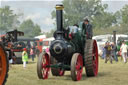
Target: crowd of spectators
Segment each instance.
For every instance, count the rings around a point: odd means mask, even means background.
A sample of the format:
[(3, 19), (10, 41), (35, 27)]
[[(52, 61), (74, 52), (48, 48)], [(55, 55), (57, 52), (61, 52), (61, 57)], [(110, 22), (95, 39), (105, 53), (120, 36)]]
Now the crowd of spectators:
[[(128, 45), (125, 44), (125, 41), (123, 41), (121, 47), (120, 45), (120, 50), (121, 51), (117, 51), (117, 47), (115, 43), (111, 42), (113, 43), (111, 43), (107, 41), (105, 44), (106, 45), (103, 45), (101, 58), (105, 60), (105, 63), (109, 62), (107, 61), (109, 60), (112, 65), (112, 61), (115, 60), (117, 62), (118, 62), (118, 58), (119, 56), (123, 59), (124, 63), (127, 63), (128, 55)], [(118, 55), (118, 52), (120, 52), (121, 55)]]

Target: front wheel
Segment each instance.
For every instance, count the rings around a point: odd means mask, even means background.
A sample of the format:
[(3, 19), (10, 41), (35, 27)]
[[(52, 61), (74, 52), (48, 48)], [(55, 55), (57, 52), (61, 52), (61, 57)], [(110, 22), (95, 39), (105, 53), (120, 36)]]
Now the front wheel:
[(50, 58), (49, 54), (45, 53), (44, 53), (40, 54), (40, 55), (38, 59), (37, 66), (37, 70), (38, 78), (41, 79), (47, 79), (49, 74), (50, 68)]
[(76, 53), (74, 54), (73, 54), (71, 62), (71, 74), (72, 80), (77, 81), (78, 81), (82, 78), (83, 64), (83, 59), (80, 53)]
[(4, 85), (8, 76), (8, 57), (7, 59), (6, 53), (2, 45), (1, 44), (0, 42), (0, 85)]

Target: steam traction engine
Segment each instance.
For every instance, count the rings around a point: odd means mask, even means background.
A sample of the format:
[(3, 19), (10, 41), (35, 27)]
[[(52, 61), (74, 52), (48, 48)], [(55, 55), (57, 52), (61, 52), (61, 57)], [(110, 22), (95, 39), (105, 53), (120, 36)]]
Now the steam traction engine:
[(5, 50), (2, 44), (0, 42), (0, 85), (3, 85), (6, 80), (7, 76), (8, 68), (8, 61)]
[(0, 46), (0, 85), (4, 85), (8, 76), (8, 60), (7, 53), (5, 52), (10, 51), (11, 54), (10, 55), (12, 54), (11, 49), (12, 51), (13, 43), (14, 42), (18, 41), (17, 40), (17, 36), (20, 35), (18, 36), (24, 35), (24, 33), (16, 30), (13, 31), (7, 32), (5, 36), (1, 37)]
[(69, 31), (67, 30), (66, 32), (63, 28), (63, 15), (62, 11), (64, 7), (62, 6), (64, 5), (56, 5), (56, 15), (57, 25), (57, 29), (55, 33), (55, 40), (53, 41), (52, 42), (50, 46), (50, 52), (48, 53), (43, 53), (39, 56), (37, 66), (37, 73), (39, 78), (42, 79), (47, 79), (50, 70), (51, 68), (52, 75), (55, 76), (63, 76), (66, 70), (67, 71), (71, 71), (71, 74), (72, 80), (76, 81), (80, 80), (82, 76), (83, 68), (85, 66), (86, 75), (89, 77), (92, 76), (96, 76), (98, 73), (98, 54), (97, 45), (96, 41), (91, 39), (87, 39), (84, 28), (81, 25), (81, 31), (79, 31), (74, 34), (72, 39), (67, 36), (68, 34), (69, 36)]

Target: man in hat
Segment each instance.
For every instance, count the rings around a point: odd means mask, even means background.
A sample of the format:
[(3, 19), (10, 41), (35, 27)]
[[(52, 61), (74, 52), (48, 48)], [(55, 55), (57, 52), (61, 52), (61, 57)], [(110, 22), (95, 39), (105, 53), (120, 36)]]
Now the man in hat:
[(90, 24), (88, 19), (86, 17), (84, 20), (84, 27), (86, 31), (87, 39), (92, 39), (93, 34), (92, 29), (92, 25)]
[(112, 58), (111, 54), (112, 48), (110, 42), (107, 41), (106, 43), (105, 50), (106, 48), (106, 53), (105, 62), (106, 64), (109, 59), (111, 64), (112, 64)]

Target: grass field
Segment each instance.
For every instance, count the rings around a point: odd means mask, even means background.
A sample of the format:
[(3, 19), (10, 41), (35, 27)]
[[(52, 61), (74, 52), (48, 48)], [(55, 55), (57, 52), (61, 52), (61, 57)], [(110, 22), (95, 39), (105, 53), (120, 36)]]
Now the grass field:
[(37, 76), (36, 69), (36, 62), (31, 62), (31, 60), (29, 61), (30, 63), (28, 64), (26, 69), (23, 68), (22, 65), (12, 65), (11, 69), (10, 67), (9, 75), (6, 85), (128, 85), (128, 63), (124, 64), (123, 61), (120, 61), (116, 63), (117, 62), (113, 62), (113, 64), (109, 64), (111, 63), (109, 61), (106, 65), (104, 62), (105, 61), (100, 59), (99, 62), (99, 73), (97, 77), (89, 77), (91, 78), (86, 77), (85, 71), (83, 71), (83, 76), (81, 81), (76, 82), (72, 81), (71, 77), (70, 76), (70, 72), (67, 71), (64, 76), (60, 77), (56, 77), (51, 75), (51, 72), (48, 79), (46, 80), (39, 80)]

